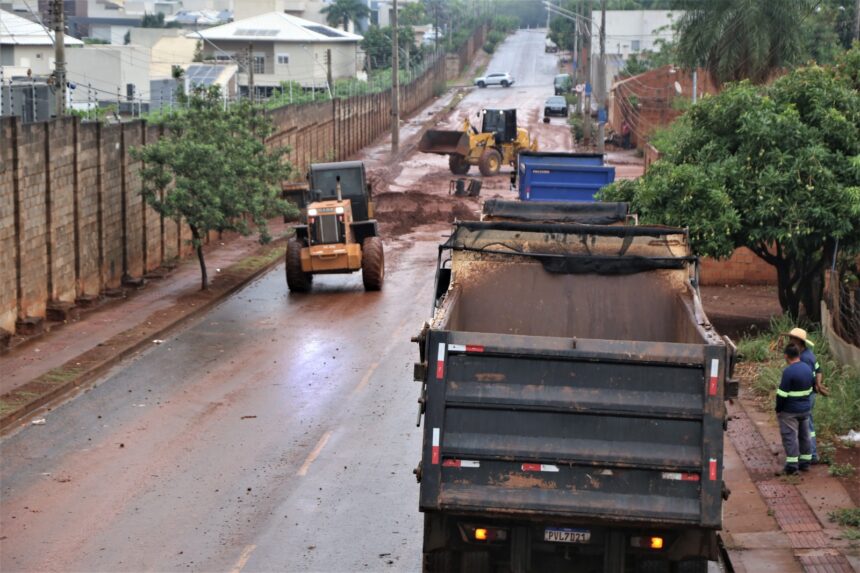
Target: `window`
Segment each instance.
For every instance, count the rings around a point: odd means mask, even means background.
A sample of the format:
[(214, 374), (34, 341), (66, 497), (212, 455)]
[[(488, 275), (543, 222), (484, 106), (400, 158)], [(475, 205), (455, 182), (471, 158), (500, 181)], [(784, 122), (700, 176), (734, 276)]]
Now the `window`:
[(631, 43), (631, 50), (634, 52), (639, 52), (640, 50), (640, 40), (632, 40)]
[(278, 53), (277, 56), (277, 64), (282, 65), (288, 65), (289, 63), (289, 54), (285, 53)]
[(260, 74), (265, 73), (265, 56), (254, 55), (253, 60), (253, 69), (254, 73)]
[(232, 58), (229, 54), (219, 52), (215, 54), (215, 60), (218, 62), (229, 62), (233, 60), (233, 56)]

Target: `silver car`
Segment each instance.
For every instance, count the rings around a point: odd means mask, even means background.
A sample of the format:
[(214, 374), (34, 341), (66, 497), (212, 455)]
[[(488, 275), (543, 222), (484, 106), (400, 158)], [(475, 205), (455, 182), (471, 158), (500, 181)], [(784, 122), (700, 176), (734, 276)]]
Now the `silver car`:
[(512, 85), (515, 81), (509, 72), (505, 72), (503, 73), (492, 73), (475, 79), (475, 85), (480, 88), (484, 88), (491, 85), (499, 85), (506, 88)]

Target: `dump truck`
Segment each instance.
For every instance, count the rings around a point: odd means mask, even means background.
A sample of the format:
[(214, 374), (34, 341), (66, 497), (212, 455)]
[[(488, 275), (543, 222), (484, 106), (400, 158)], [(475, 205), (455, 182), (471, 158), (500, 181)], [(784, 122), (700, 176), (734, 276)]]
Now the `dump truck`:
[(424, 424), (421, 460), (415, 472), (420, 484), (419, 509), (424, 515), (423, 572), (494, 572), (705, 573), (709, 560), (717, 560), (723, 496), (723, 436), (726, 420), (725, 398), (737, 393), (733, 380), (734, 344), (716, 332), (703, 311), (697, 285), (697, 259), (691, 255), (687, 230), (666, 227), (497, 220), (458, 222), (439, 251), (432, 318), (414, 339), (420, 350), (413, 377), (421, 383), (418, 420)]
[(481, 123), (480, 131), (465, 117), (461, 130), (427, 130), (419, 141), (418, 149), (422, 152), (449, 156), (449, 170), (456, 175), (466, 175), (473, 165), (477, 165), (482, 176), (492, 176), (498, 174), (502, 165), (514, 166), (519, 153), (526, 150), (536, 151), (538, 147), (537, 138), (531, 138), (528, 129), (517, 127), (516, 110), (485, 109), (478, 113)]
[(291, 292), (306, 292), (311, 290), (313, 275), (350, 273), (361, 270), (364, 287), (368, 291), (381, 290), (384, 279), (384, 254), (382, 242), (378, 235), (377, 221), (373, 217), (372, 189), (367, 181), (364, 164), (360, 161), (311, 164), (305, 187), (290, 186), (284, 190), (284, 196), (303, 206), (304, 224), (295, 226), (295, 236), (288, 241), (286, 256), (286, 281)]
[(520, 153), (517, 159), (517, 167), (511, 178), (511, 185), (522, 201), (595, 201), (597, 192), (603, 187), (615, 181), (615, 168), (604, 164), (603, 154), (574, 153), (550, 151), (542, 152), (528, 150)]

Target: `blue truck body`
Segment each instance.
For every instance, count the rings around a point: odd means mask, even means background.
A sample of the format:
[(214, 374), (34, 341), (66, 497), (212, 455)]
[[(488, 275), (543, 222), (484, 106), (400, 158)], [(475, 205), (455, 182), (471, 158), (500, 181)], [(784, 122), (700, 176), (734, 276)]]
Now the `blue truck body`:
[(516, 182), (520, 201), (571, 201), (588, 202), (595, 201), (595, 194), (603, 187), (613, 182), (615, 177), (615, 167), (603, 165), (603, 154), (583, 154), (560, 152), (521, 152), (518, 157)]

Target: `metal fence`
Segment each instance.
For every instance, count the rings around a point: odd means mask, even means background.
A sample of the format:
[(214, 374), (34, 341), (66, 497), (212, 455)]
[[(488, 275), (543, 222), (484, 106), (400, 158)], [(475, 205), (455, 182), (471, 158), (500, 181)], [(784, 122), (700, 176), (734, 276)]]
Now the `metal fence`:
[(856, 346), (860, 346), (860, 281), (850, 273), (831, 270), (828, 274), (828, 284), (825, 296), (825, 303), (831, 315), (833, 331), (844, 340)]

